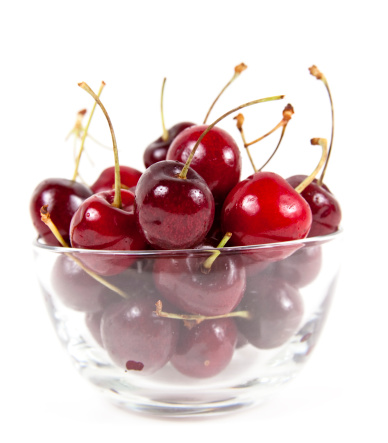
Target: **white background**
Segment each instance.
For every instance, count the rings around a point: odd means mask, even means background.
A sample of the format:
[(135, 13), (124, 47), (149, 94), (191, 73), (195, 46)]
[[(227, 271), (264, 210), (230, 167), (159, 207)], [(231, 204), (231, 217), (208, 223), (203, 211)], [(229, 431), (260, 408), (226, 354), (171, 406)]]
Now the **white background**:
[[(29, 441), (35, 436), (40, 442), (91, 441), (147, 441), (152, 436), (163, 441), (236, 441), (296, 442), (347, 441), (386, 441), (387, 359), (387, 217), (386, 174), (387, 150), (387, 34), (383, 1), (206, 1), (72, 1), (60, 2), (35, 0), (0, 3), (0, 104), (1, 152), (2, 312), (0, 324), (1, 356), (1, 441)], [(34, 234), (28, 210), (30, 196), (37, 183), (47, 177), (73, 177), (72, 142), (63, 140), (73, 125), (77, 110), (92, 107), (92, 99), (76, 85), (84, 80), (96, 91), (102, 79), (107, 83), (102, 98), (115, 128), (122, 163), (142, 169), (142, 153), (146, 145), (160, 135), (159, 97), (162, 80), (166, 75), (165, 114), (167, 127), (185, 119), (201, 123), (213, 98), (232, 75), (234, 66), (243, 61), (249, 66), (218, 103), (209, 121), (239, 104), (266, 96), (281, 94), (296, 108), (280, 151), (271, 164), (271, 169), (286, 176), (311, 170), (320, 156), (309, 143), (311, 137), (330, 137), (330, 109), (324, 85), (308, 74), (308, 67), (315, 63), (325, 74), (331, 87), (336, 113), (336, 130), (332, 158), (325, 180), (341, 202), (346, 235), (342, 274), (331, 313), (318, 348), (298, 379), (264, 406), (225, 417), (193, 420), (164, 420), (127, 413), (110, 405), (76, 373), (57, 341), (45, 310), (33, 270), (31, 244)], [(279, 121), (285, 102), (258, 105), (245, 111), (247, 139), (259, 136)], [(89, 142), (87, 150), (96, 163), (93, 169), (87, 157), (82, 158), (81, 174), (92, 182), (100, 169), (113, 163), (111, 153)], [(108, 127), (98, 108), (89, 132), (107, 144), (111, 143)], [(258, 164), (266, 159), (278, 136), (258, 146), (254, 154)], [(221, 124), (241, 143), (232, 119)], [(244, 175), (251, 173), (246, 156)]]

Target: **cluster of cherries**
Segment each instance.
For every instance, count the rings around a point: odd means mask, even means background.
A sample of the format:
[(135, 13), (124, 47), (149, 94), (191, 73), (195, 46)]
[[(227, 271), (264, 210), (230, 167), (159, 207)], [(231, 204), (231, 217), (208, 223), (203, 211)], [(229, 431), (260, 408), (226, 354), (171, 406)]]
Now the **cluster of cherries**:
[[(242, 128), (243, 114), (235, 117), (247, 152), (252, 162), (254, 174), (240, 181), (242, 161), (238, 145), (228, 133), (215, 125), (222, 119), (250, 105), (283, 98), (279, 96), (249, 102), (228, 112), (211, 124), (196, 124), (183, 121), (166, 131), (163, 122), (163, 135), (147, 147), (144, 153), (145, 172), (119, 164), (116, 139), (109, 116), (99, 98), (104, 84), (96, 95), (85, 82), (79, 84), (95, 99), (95, 105), (82, 136), (81, 153), (95, 106), (99, 105), (106, 117), (111, 131), (115, 165), (104, 170), (91, 187), (78, 182), (78, 163), (73, 179), (46, 179), (36, 187), (31, 200), (31, 217), (41, 239), (48, 245), (67, 247), (66, 252), (58, 257), (52, 272), (52, 288), (66, 306), (86, 313), (86, 323), (93, 336), (119, 367), (149, 375), (170, 362), (179, 372), (194, 377), (214, 376), (228, 365), (236, 348), (248, 342), (261, 350), (281, 346), (297, 331), (303, 315), (303, 304), (299, 289), (315, 279), (320, 270), (321, 253), (319, 248), (301, 248), (300, 244), (282, 244), (289, 241), (330, 234), (338, 230), (341, 214), (338, 202), (326, 186), (316, 176), (323, 166), (325, 170), (331, 149), (327, 150), (326, 139), (313, 139), (311, 143), (322, 147), (322, 159), (311, 176), (298, 175), (285, 179), (275, 173), (256, 170), (248, 147), (257, 141), (246, 143)], [(222, 248), (227, 244), (233, 247), (278, 243), (274, 248), (249, 249), (245, 252), (222, 254)], [(289, 104), (283, 112), (283, 120), (267, 135), (282, 127), (282, 138), (293, 111)], [(83, 253), (72, 248), (105, 251), (127, 251), (119, 254)], [(309, 72), (324, 82), (329, 92), (325, 77), (315, 66)], [(247, 67), (242, 64), (236, 67), (231, 83)], [(140, 258), (130, 251), (150, 251)], [(152, 250), (175, 251), (153, 256)]]

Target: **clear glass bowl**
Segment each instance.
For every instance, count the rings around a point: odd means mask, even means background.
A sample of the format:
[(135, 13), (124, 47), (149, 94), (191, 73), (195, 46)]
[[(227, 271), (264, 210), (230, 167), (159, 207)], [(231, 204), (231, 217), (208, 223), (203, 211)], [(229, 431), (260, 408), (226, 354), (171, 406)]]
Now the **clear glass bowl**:
[(37, 240), (33, 246), (37, 273), (42, 291), (57, 334), (81, 375), (101, 390), (115, 403), (128, 409), (169, 416), (179, 416), (225, 412), (260, 403), (276, 390), (294, 378), (305, 364), (316, 344), (328, 312), (340, 266), (342, 230), (331, 235), (290, 242), (259, 246), (223, 248), (209, 269), (204, 268), (205, 260), (213, 253), (208, 249), (171, 251), (140, 251), (132, 253), (75, 249), (48, 246)]

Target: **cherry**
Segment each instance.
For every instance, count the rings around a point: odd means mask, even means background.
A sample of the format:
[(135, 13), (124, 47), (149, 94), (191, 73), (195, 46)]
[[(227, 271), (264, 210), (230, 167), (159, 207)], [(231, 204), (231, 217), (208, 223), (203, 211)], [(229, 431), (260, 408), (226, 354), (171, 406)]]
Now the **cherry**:
[(280, 279), (262, 276), (247, 280), (247, 288), (242, 301), (238, 309), (242, 309), (247, 310), (250, 314), (251, 318), (236, 318), (237, 326), (251, 344), (260, 349), (271, 349), (282, 345), (292, 337), (299, 327), (303, 316), (303, 301), (297, 289)]
[(214, 216), (214, 199), (208, 187), (202, 177), (192, 169), (188, 169), (186, 178), (180, 178), (180, 174), (184, 165), (178, 162), (165, 160), (153, 164), (144, 172), (137, 185), (135, 193), (136, 199), (135, 215), (145, 238), (150, 245), (156, 249), (181, 249), (190, 248), (198, 244), (204, 239), (212, 224)]
[(162, 160), (166, 160), (167, 151), (170, 145), (177, 135), (185, 129), (195, 124), (194, 123), (186, 122), (182, 122), (177, 124), (173, 126), (167, 131), (164, 121), (163, 103), (165, 83), (166, 83), (166, 78), (164, 78), (162, 86), (161, 97), (161, 113), (163, 133), (160, 137), (150, 144), (145, 150), (143, 156), (143, 161), (146, 168), (157, 162)]
[[(342, 216), (341, 209), (338, 201), (325, 185), (320, 186), (316, 180), (308, 186), (302, 191), (301, 195), (308, 203), (312, 212), (312, 225), (308, 237), (313, 237), (330, 234), (338, 230)], [(292, 187), (296, 187), (307, 177), (303, 175), (295, 175), (287, 179), (287, 181)]]
[(170, 147), (167, 155), (167, 159), (181, 159), (185, 162), (185, 169), (192, 165), (195, 170), (203, 177), (209, 186), (213, 194), (216, 203), (221, 203), (228, 193), (239, 180), (241, 169), (241, 157), (237, 144), (227, 132), (215, 127), (216, 124), (231, 114), (243, 108), (256, 104), (264, 102), (282, 99), (285, 96), (276, 96), (252, 101), (239, 106), (229, 111), (207, 126), (195, 126), (187, 129), (176, 138)]
[[(121, 185), (117, 146), (112, 124), (106, 110), (97, 96), (85, 83), (78, 84), (91, 95), (100, 106), (107, 119), (111, 131), (115, 161), (115, 189), (96, 194), (86, 200), (78, 209), (72, 219), (70, 227), (70, 240), (73, 247), (92, 249), (115, 250), (137, 250), (145, 248), (145, 242), (139, 233), (133, 211), (134, 194), (126, 190), (121, 190)], [(131, 264), (135, 258), (128, 256), (119, 256), (89, 255), (85, 254), (81, 259), (89, 268), (102, 275), (112, 275), (120, 272)]]
[[(103, 170), (95, 183), (91, 186), (91, 190), (95, 193), (110, 190), (114, 187), (115, 181), (115, 167), (113, 166)], [(120, 165), (120, 169), (121, 189), (129, 189), (135, 187), (142, 173), (136, 169), (128, 166), (124, 166)]]
[(162, 160), (166, 160), (167, 153), (170, 146), (174, 139), (182, 132), (186, 129), (194, 125), (194, 123), (188, 122), (180, 122), (171, 127), (167, 132), (168, 136), (164, 140), (162, 135), (149, 145), (147, 147), (144, 152), (143, 157), (143, 161), (146, 168), (157, 162)]
[[(238, 184), (229, 194), (224, 203), (221, 219), (222, 228), (224, 232), (232, 232), (231, 243), (236, 246), (256, 245), (302, 239), (306, 237), (310, 229), (312, 217), (310, 208), (306, 201), (280, 176), (271, 172), (257, 172)], [(295, 247), (271, 250), (264, 249), (258, 254), (258, 258), (276, 260), (287, 256), (294, 251)]]
[(76, 311), (93, 312), (99, 311), (112, 302), (119, 300), (121, 297), (114, 292), (86, 273), (73, 258), (62, 254), (56, 261), (51, 276), (51, 282), (56, 295), (64, 305)]
[(104, 347), (115, 364), (124, 369), (135, 370), (143, 374), (152, 374), (167, 363), (175, 351), (176, 344), (179, 334), (180, 324), (176, 320), (160, 317), (154, 312), (155, 306), (155, 301), (154, 297), (143, 294), (109, 306), (102, 315), (101, 324), (101, 335)]
[[(227, 132), (222, 129), (215, 127), (203, 138), (197, 149), (190, 166), (202, 176), (205, 180), (213, 194), (215, 201), (222, 201), (228, 193), (239, 181), (241, 172), (241, 158), (240, 151), (235, 141)], [(176, 137), (169, 148), (167, 155), (167, 160), (175, 160), (184, 163), (186, 162), (197, 140), (207, 127), (205, 124), (198, 126), (193, 126), (187, 129)]]
[[(133, 208), (135, 196), (131, 191), (122, 190), (122, 208), (117, 208), (113, 206), (115, 191), (107, 191), (96, 194), (88, 198), (80, 207), (73, 216), (70, 227), (71, 247), (78, 248), (101, 250), (120, 250), (124, 251), (141, 250), (146, 248), (145, 242), (138, 229)], [(106, 255), (80, 254), (79, 259), (91, 269), (101, 275), (113, 275), (121, 272), (132, 264), (135, 258), (129, 255)]]
[[(322, 153), (320, 161), (312, 173), (294, 189), (288, 182), (275, 173), (258, 171), (234, 187), (226, 199), (222, 210), (221, 223), (223, 230), (233, 233), (232, 242), (235, 246), (256, 245), (304, 239), (310, 231), (312, 220), (312, 215), (310, 207), (304, 198), (299, 194), (312, 182), (327, 158), (327, 143), (325, 139), (313, 138), (310, 144), (322, 146)], [(257, 258), (262, 261), (274, 261), (285, 258), (301, 246), (299, 245), (286, 245), (279, 248), (264, 249), (257, 253)]]
[[(164, 297), (175, 306), (188, 313), (212, 316), (226, 314), (232, 311), (240, 302), (245, 290), (246, 285), (245, 270), (238, 256), (225, 255), (221, 252), (215, 259), (209, 254), (205, 254), (197, 251), (181, 257), (178, 256), (166, 259), (160, 259), (155, 262), (153, 276), (157, 288)], [(199, 248), (210, 252), (214, 248), (204, 245)]]
[[(203, 140), (207, 136), (217, 123), (230, 114), (242, 108), (263, 102), (281, 99), (284, 96), (275, 96), (249, 102), (231, 110), (206, 127), (197, 140), (180, 172), (181, 163), (166, 160), (151, 165), (141, 177), (136, 188), (136, 213), (139, 226), (142, 230), (145, 237), (152, 247), (159, 249), (176, 249), (189, 248), (199, 244), (203, 240), (210, 228), (214, 218), (215, 206), (213, 197), (204, 179), (190, 167), (197, 149)], [(188, 128), (184, 133), (188, 132), (192, 128)]]
[(277, 276), (286, 282), (298, 288), (304, 287), (314, 281), (320, 272), (322, 261), (322, 251), (320, 246), (306, 245), (285, 259), (272, 264), (263, 272), (267, 275)]
[(205, 378), (214, 376), (221, 372), (228, 365), (232, 358), (237, 341), (237, 328), (232, 318), (221, 318), (223, 319), (206, 320), (191, 328), (181, 327), (180, 334), (175, 354), (171, 358), (172, 365), (180, 372), (188, 376), (198, 378)]
[(53, 221), (66, 242), (69, 242), (69, 230), (71, 219), (73, 215), (84, 200), (92, 195), (92, 191), (84, 185), (73, 180), (57, 178), (51, 178), (43, 181), (36, 187), (32, 195), (30, 203), (30, 212), (34, 226), (40, 236), (48, 245), (57, 246), (60, 244), (51, 231), (41, 220), (40, 209), (47, 204), (49, 210), (52, 214)]

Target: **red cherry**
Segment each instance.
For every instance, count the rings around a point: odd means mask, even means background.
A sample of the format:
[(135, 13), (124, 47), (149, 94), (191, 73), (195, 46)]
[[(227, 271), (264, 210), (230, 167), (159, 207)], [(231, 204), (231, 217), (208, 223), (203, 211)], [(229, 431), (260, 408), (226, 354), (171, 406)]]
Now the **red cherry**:
[[(334, 196), (325, 185), (320, 186), (317, 180), (313, 180), (315, 181), (309, 185), (303, 190), (301, 194), (308, 203), (312, 212), (312, 225), (308, 237), (313, 237), (323, 235), (327, 235), (338, 230), (342, 218), (341, 209), (339, 203)], [(298, 186), (306, 177), (305, 175), (296, 175), (287, 179), (287, 182), (294, 188)]]
[(187, 128), (193, 126), (195, 123), (187, 122), (182, 122), (172, 126), (167, 132), (169, 137), (165, 140), (162, 136), (157, 139), (148, 146), (145, 150), (143, 157), (143, 161), (146, 168), (157, 162), (162, 160), (166, 160), (167, 152), (170, 146), (173, 141), (177, 136), (179, 134)]
[[(70, 227), (70, 239), (72, 247), (99, 250), (141, 250), (146, 248), (145, 241), (139, 232), (133, 210), (134, 200), (134, 194), (126, 190), (121, 190), (122, 208), (118, 208), (112, 205), (115, 197), (115, 190), (98, 193), (88, 198), (79, 208), (73, 216)], [(112, 256), (80, 254), (79, 258), (88, 268), (101, 275), (113, 275), (121, 272), (132, 264), (135, 258), (129, 256)]]
[[(96, 181), (91, 187), (91, 190), (95, 193), (111, 190), (113, 189), (115, 182), (115, 167), (113, 166), (104, 170), (100, 175)], [(130, 189), (136, 185), (142, 173), (135, 169), (128, 166), (124, 166), (120, 165), (120, 170), (121, 184), (122, 188), (126, 188)]]
[[(238, 184), (229, 194), (226, 199), (222, 211), (221, 220), (223, 232), (232, 232), (231, 243), (236, 246), (257, 245), (301, 239), (306, 237), (310, 229), (312, 218), (310, 207), (304, 199), (279, 175), (269, 172), (257, 172)], [(258, 254), (264, 260), (268, 258), (276, 260), (287, 256), (294, 251), (294, 247), (281, 248), (273, 253), (265, 249)]]
[(190, 329), (183, 327), (181, 328), (179, 340), (176, 351), (171, 360), (172, 365), (180, 372), (188, 376), (199, 378), (205, 378), (214, 376), (222, 371), (228, 365), (232, 358), (237, 341), (237, 329), (233, 318), (222, 318), (215, 320), (206, 320)]
[[(239, 182), (241, 171), (241, 157), (239, 148), (233, 138), (225, 131), (217, 127), (213, 127), (204, 137), (198, 146), (190, 166), (202, 176), (205, 180), (213, 194), (215, 201), (219, 202), (223, 201), (227, 194)], [(207, 127), (207, 125), (200, 125), (189, 128), (178, 135), (172, 143), (167, 154), (167, 160), (176, 160), (185, 163), (198, 139)]]
[[(238, 256), (233, 256), (220, 254), (211, 265), (211, 270), (204, 274), (202, 268), (204, 263), (211, 254), (203, 254), (198, 251), (190, 255), (157, 260), (154, 266), (153, 276), (157, 288), (167, 300), (180, 309), (188, 313), (209, 316), (222, 315), (231, 312), (240, 302), (245, 290), (246, 284), (245, 270)], [(204, 249), (210, 250), (213, 248), (204, 246)]]
[(66, 179), (53, 178), (42, 181), (34, 190), (30, 203), (30, 211), (33, 223), (40, 236), (48, 245), (55, 246), (59, 246), (60, 244), (51, 231), (42, 221), (40, 211), (43, 206), (48, 205), (47, 211), (51, 212), (51, 217), (60, 233), (66, 242), (69, 243), (69, 229), (72, 216), (84, 200), (92, 195), (92, 191), (84, 185), (75, 181)]
[(178, 162), (164, 160), (152, 165), (144, 172), (137, 185), (135, 193), (136, 197), (135, 212), (139, 226), (149, 244), (156, 249), (180, 249), (191, 248), (202, 242), (213, 223), (215, 206), (213, 197), (206, 183), (200, 175), (190, 168), (185, 179), (179, 177), (184, 165)]

